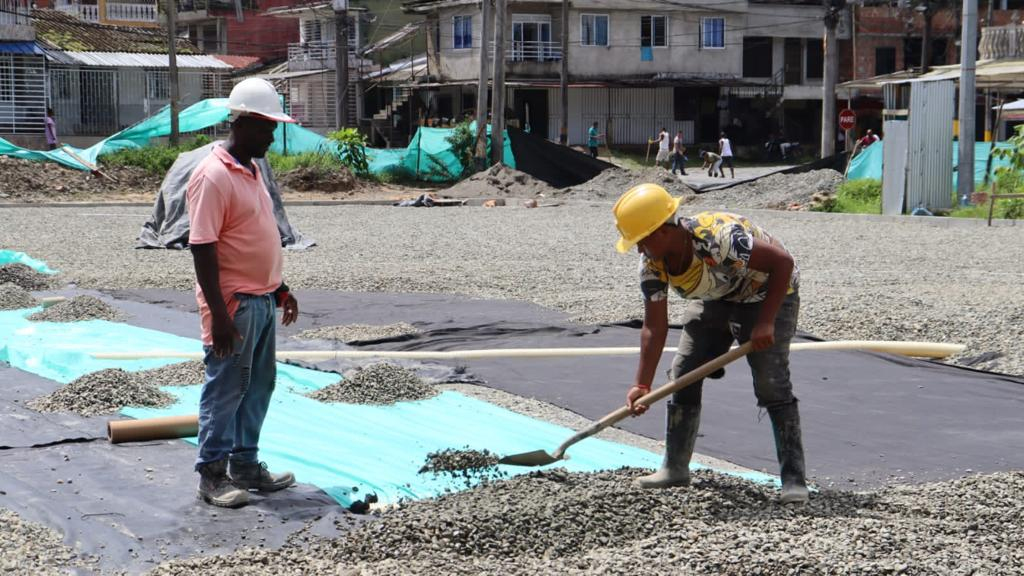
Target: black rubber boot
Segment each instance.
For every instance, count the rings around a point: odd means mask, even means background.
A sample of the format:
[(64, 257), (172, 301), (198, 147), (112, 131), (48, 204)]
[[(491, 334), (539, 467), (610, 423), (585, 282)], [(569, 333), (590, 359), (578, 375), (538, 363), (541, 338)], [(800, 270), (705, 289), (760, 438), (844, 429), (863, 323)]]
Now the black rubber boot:
[(773, 428), (782, 483), (779, 501), (784, 504), (797, 503), (806, 503), (809, 498), (809, 493), (805, 479), (805, 465), (801, 434), (799, 411), (796, 402), (768, 409)]
[(693, 452), (699, 426), (701, 407), (697, 405), (678, 405), (670, 402), (667, 407), (666, 430), (666, 448), (663, 463), (660, 469), (653, 474), (637, 478), (636, 483), (640, 488), (653, 489), (688, 485), (690, 481), (689, 465)]

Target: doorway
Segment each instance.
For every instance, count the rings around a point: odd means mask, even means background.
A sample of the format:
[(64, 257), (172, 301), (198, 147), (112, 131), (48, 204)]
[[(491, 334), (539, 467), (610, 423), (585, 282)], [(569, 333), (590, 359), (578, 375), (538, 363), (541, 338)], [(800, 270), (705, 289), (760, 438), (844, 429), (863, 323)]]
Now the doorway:
[(526, 131), (546, 139), (549, 135), (548, 128), (548, 99), (547, 90), (539, 89), (516, 89), (514, 99), (514, 110), (517, 117), (520, 121), (520, 128)]

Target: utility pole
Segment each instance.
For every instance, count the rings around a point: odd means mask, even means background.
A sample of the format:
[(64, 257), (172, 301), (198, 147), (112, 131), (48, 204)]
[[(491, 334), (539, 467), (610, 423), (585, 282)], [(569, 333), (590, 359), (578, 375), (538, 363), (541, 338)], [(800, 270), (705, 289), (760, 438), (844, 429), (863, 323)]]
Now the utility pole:
[(349, 126), (348, 111), (348, 86), (349, 82), (348, 73), (348, 0), (331, 0), (335, 17), (336, 85), (336, 129), (340, 130)]
[(963, 0), (963, 20), (961, 42), (961, 63), (958, 119), (959, 124), (958, 195), (962, 202), (969, 201), (974, 191), (974, 160), (976, 96), (975, 91), (976, 48), (977, 40), (977, 0)]
[(493, 161), (497, 164), (504, 164), (503, 152), (504, 148), (505, 110), (505, 87), (504, 83), (505, 75), (505, 35), (507, 11), (507, 0), (495, 0), (494, 69), (492, 104), (491, 136)]
[(838, 78), (838, 55), (836, 33), (840, 13), (845, 4), (845, 0), (825, 0), (826, 11), (824, 21), (825, 26), (824, 41), (824, 59), (822, 109), (822, 119), (821, 158), (826, 158), (831, 156), (835, 153), (836, 127), (837, 122), (835, 89)]
[(170, 116), (171, 122), (169, 143), (175, 147), (179, 141), (179, 86), (178, 71), (176, 59), (176, 38), (177, 0), (167, 0), (168, 54), (168, 73)]
[[(984, 111), (984, 124), (985, 142), (990, 140), (995, 141), (995, 135), (993, 134), (992, 117), (993, 100), (992, 99), (991, 90), (985, 88)], [(993, 6), (994, 0), (988, 0), (987, 5), (987, 14), (985, 26), (989, 27), (993, 26)]]
[[(493, 35), (493, 15), (491, 7), (491, 0), (481, 0), (482, 30), (480, 42), (480, 60), (476, 112), (476, 124), (477, 128), (475, 153), (475, 157), (479, 168), (483, 168), (487, 161), (486, 145), (487, 141), (486, 130), (487, 125), (488, 83), (490, 71), (488, 53), (488, 46)], [(440, 45), (434, 49), (440, 52)]]
[(931, 60), (931, 41), (932, 23), (934, 14), (932, 8), (930, 0), (925, 0), (918, 8), (923, 17), (923, 25), (920, 68), (922, 74), (927, 73), (929, 69)]
[(561, 9), (561, 42), (560, 95), (561, 99), (560, 130), (560, 143), (563, 145), (568, 145), (568, 104), (569, 100), (568, 89), (568, 43), (569, 28), (568, 24), (569, 14), (569, 0), (562, 0)]

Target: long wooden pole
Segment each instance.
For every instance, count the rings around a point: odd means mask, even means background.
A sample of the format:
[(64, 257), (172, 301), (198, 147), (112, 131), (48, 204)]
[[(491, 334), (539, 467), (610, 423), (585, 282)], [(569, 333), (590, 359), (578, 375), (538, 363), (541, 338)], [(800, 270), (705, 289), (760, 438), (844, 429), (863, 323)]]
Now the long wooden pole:
[(507, 0), (495, 0), (494, 65), (493, 73), (494, 77), (493, 82), (491, 136), (493, 161), (497, 164), (504, 164), (505, 94), (505, 42), (507, 10)]

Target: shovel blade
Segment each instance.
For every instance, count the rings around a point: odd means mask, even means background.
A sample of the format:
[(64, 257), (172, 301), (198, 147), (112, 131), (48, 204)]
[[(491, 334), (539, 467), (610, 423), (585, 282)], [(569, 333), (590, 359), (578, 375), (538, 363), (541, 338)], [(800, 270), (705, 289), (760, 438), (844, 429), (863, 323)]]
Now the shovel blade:
[(505, 456), (499, 460), (500, 464), (523, 466), (542, 466), (554, 463), (560, 460), (543, 450), (537, 450), (523, 453)]

